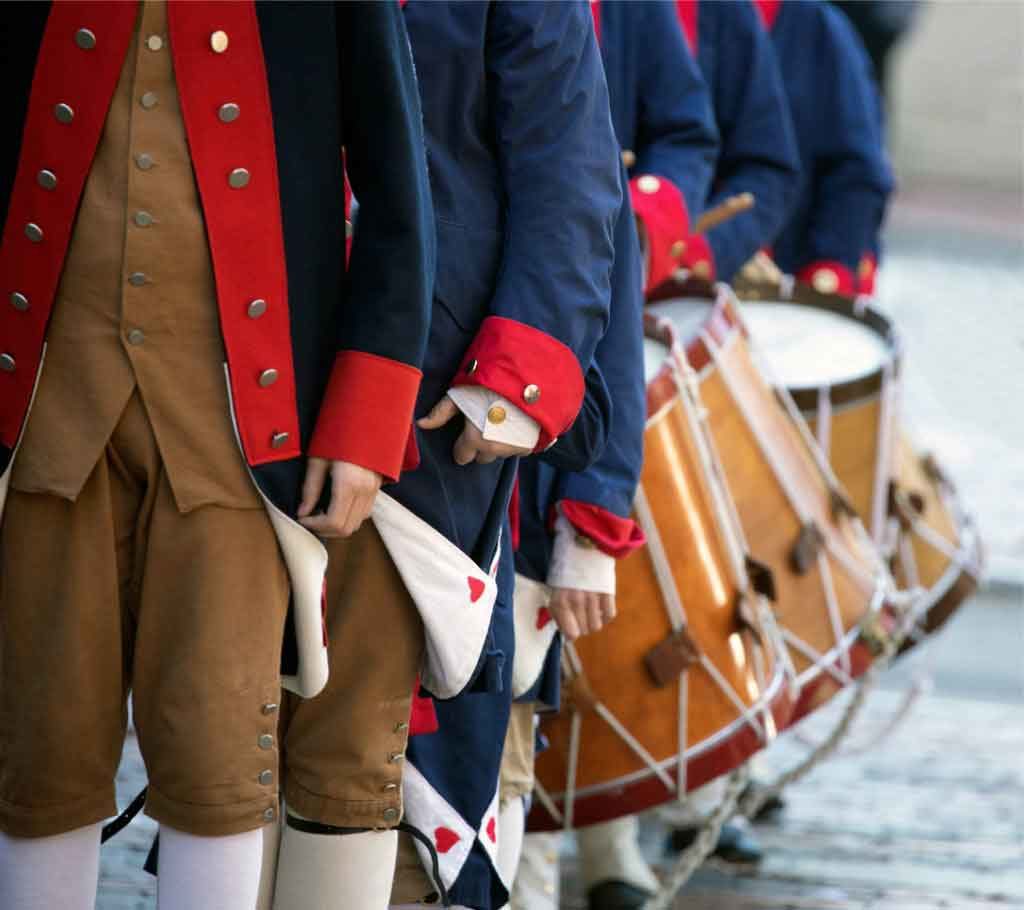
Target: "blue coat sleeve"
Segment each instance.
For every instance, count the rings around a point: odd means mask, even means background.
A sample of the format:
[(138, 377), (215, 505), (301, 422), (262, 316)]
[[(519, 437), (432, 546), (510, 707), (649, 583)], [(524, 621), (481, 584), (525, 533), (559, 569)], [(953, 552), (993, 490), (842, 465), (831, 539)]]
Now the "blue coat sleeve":
[(637, 161), (630, 173), (666, 176), (682, 193), (690, 213), (700, 212), (709, 192), (714, 171), (719, 139), (711, 107), (710, 95), (697, 65), (686, 44), (673, 4), (659, 0), (648, 3), (624, 2), (626, 14), (637, 17), (642, 39), (638, 90), (639, 96), (638, 130), (635, 142)]
[(770, 245), (784, 224), (799, 177), (799, 155), (784, 88), (773, 47), (750, 0), (723, 0), (700, 3), (700, 62), (711, 91), (721, 144), (713, 191), (706, 207), (711, 208), (731, 196), (750, 191), (755, 196), (755, 207), (706, 232), (706, 238), (713, 255), (718, 276), (727, 282), (761, 247)]
[(893, 185), (880, 130), (878, 101), (868, 58), (852, 28), (841, 14), (823, 4), (817, 4), (818, 39), (807, 43), (808, 52), (815, 53), (817, 77), (825, 83), (820, 97), (824, 106), (818, 155), (813, 162), (804, 163), (814, 171), (807, 176), (813, 181), (814, 197), (801, 266), (820, 261), (836, 261), (855, 271), (862, 254), (873, 245)]
[[(544, 402), (552, 403), (571, 380), (578, 392), (569, 420), (553, 436), (563, 431), (575, 415), (583, 398), (583, 377), (607, 324), (613, 256), (613, 230), (622, 195), (619, 182), (618, 147), (611, 123), (607, 88), (589, 11), (584, 3), (497, 2), (491, 5), (488, 26), (487, 64), (493, 122), (506, 203), (506, 241), (491, 308), (492, 317), (525, 324), (555, 340), (551, 346), (536, 334), (518, 337), (545, 357), (536, 368), (547, 375), (547, 383), (532, 379), (542, 390), (535, 408), (523, 408), (545, 426)], [(520, 405), (521, 385), (509, 396)], [(565, 349), (575, 356), (566, 364)]]
[(614, 403), (607, 441), (602, 453), (591, 466), (582, 471), (562, 473), (557, 486), (556, 501), (569, 500), (597, 506), (621, 518), (630, 516), (643, 459), (643, 437), (646, 415), (646, 401), (644, 377), (642, 272), (639, 248), (630, 205), (626, 197), (616, 227), (616, 258), (613, 272), (611, 315), (608, 330), (598, 346), (595, 357), (610, 391)]

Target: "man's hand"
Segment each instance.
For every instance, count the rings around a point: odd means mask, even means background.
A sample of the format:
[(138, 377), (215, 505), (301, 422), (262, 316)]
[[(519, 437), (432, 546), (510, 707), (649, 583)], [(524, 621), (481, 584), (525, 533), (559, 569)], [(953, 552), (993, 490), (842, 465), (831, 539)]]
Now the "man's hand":
[[(457, 440), (453, 449), (453, 457), (456, 463), (462, 466), (475, 462), (482, 464), (488, 464), (500, 458), (529, 455), (532, 450), (527, 448), (483, 439), (482, 433), (467, 418), (464, 422), (463, 431)], [(429, 414), (417, 421), (417, 426), (424, 430), (434, 430), (443, 426), (461, 413), (456, 404), (446, 395), (432, 409)]]
[(548, 609), (563, 635), (571, 641), (590, 633), (596, 632), (613, 620), (616, 614), (615, 599), (614, 595), (567, 588), (553, 588)]
[[(356, 532), (370, 513), (383, 480), (382, 475), (352, 463), (310, 457), (308, 461), (302, 492), (302, 501), (298, 511), (299, 522), (322, 538), (348, 537)], [(313, 511), (322, 494), (329, 469), (332, 485), (330, 506), (326, 513), (313, 515)]]

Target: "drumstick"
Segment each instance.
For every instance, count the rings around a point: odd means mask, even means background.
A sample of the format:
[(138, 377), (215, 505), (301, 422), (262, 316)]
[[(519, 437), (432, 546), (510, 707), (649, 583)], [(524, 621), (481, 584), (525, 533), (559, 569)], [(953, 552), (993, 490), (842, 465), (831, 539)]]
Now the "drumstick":
[(722, 203), (706, 211), (697, 219), (694, 229), (695, 234), (705, 233), (709, 230), (725, 222), (733, 217), (754, 207), (755, 203), (755, 198), (752, 193), (745, 192), (727, 198)]

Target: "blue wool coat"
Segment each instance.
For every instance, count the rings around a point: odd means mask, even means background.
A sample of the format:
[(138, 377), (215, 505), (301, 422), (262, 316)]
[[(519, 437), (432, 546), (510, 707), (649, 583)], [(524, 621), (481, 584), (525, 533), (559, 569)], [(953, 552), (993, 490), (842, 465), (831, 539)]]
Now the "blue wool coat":
[(801, 164), (801, 177), (796, 198), (788, 221), (773, 245), (775, 260), (784, 271), (797, 274), (804, 268), (820, 262), (837, 263), (855, 275), (860, 257), (874, 246), (893, 181), (882, 138), (879, 103), (867, 56), (847, 19), (827, 4), (816, 0), (782, 3), (770, 28), (793, 119)]
[[(587, 5), (581, 3), (439, 2), (412, 0), (403, 7), (420, 84), (438, 240), (435, 318), (426, 361), (439, 381), (425, 384), (420, 403), (426, 409), (442, 396), (453, 380), (485, 374), (485, 351), (501, 345), (503, 367), (513, 371), (522, 357), (531, 363), (502, 394), (523, 407), (522, 390), (530, 382), (541, 387), (540, 407), (554, 402), (578, 377), (583, 412), (573, 433), (566, 424), (557, 435), (563, 437), (545, 456), (568, 468), (583, 468), (603, 445), (612, 409), (599, 370), (588, 370), (608, 321), (614, 230), (623, 195), (619, 180), (619, 152), (609, 116), (607, 89)], [(509, 671), (514, 650), (512, 619), (512, 556), (507, 537), (497, 569), (498, 591), (488, 657), (476, 689), (436, 706), (439, 731), (412, 737), (406, 754), (406, 819), (433, 841), (452, 903), (484, 910), (503, 905), (508, 893), (496, 873), (494, 861), (498, 773), (511, 700)], [(410, 473), (399, 486), (399, 495), (430, 502), (439, 524), (484, 566), (490, 560), (504, 524), (517, 462), (510, 459), (462, 468), (466, 496), (441, 496), (432, 474)], [(433, 438), (424, 459), (447, 471), (459, 421)], [(459, 335), (471, 354), (432, 364), (433, 333)], [(543, 424), (544, 413), (523, 408)]]
[(708, 231), (705, 236), (713, 256), (717, 277), (727, 282), (762, 247), (770, 245), (784, 224), (798, 184), (800, 163), (789, 108), (774, 50), (750, 0), (699, 0), (696, 5), (697, 60), (710, 92), (721, 144), (711, 193), (704, 207), (709, 208), (738, 193), (749, 192), (755, 196), (755, 207)]

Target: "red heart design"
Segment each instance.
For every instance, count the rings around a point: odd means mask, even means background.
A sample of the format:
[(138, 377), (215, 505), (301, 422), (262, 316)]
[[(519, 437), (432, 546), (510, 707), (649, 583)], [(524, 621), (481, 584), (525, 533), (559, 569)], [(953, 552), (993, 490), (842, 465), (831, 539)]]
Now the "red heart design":
[(552, 617), (547, 607), (541, 607), (538, 611), (536, 622), (536, 627), (538, 630), (543, 629), (546, 625), (552, 621)]
[(474, 577), (467, 577), (470, 594), (470, 599), (472, 603), (477, 602), (483, 594), (486, 586), (484, 581)]
[(460, 841), (460, 836), (450, 829), (443, 827), (439, 827), (435, 829), (435, 844), (438, 852), (443, 854), (448, 852), (454, 845)]
[(486, 827), (486, 831), (487, 835), (492, 842), (492, 843), (496, 843), (496, 818), (491, 817)]

